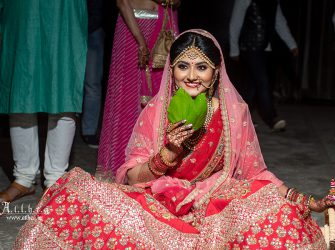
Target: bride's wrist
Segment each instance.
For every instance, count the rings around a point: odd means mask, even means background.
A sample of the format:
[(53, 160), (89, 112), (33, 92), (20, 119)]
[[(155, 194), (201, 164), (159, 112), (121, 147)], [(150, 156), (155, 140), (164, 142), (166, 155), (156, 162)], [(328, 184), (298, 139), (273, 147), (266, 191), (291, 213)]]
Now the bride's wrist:
[(165, 145), (166, 150), (167, 149), (170, 159), (177, 159), (179, 155), (183, 152), (183, 148), (182, 146), (180, 147), (175, 146), (174, 144), (169, 143)]

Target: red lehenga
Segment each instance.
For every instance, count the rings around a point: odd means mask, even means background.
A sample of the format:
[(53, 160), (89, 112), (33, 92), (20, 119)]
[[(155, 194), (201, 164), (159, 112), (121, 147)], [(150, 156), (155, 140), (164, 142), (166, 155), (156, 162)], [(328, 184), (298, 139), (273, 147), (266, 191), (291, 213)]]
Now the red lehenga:
[[(75, 168), (57, 181), (42, 198), (32, 218), (22, 227), (13, 249), (197, 249), (326, 249), (326, 244), (319, 228), (311, 216), (305, 217), (304, 205), (290, 203), (279, 195), (278, 187), (283, 183), (266, 169), (247, 107), (228, 79), (223, 62), (221, 67), (218, 94), (220, 106), (213, 116), (204, 135), (193, 152), (183, 159), (180, 167), (153, 181), (132, 186), (121, 184), (127, 182), (126, 172), (137, 164), (146, 162), (150, 156), (158, 152), (163, 143), (166, 126), (166, 111), (171, 94), (171, 79), (168, 60), (164, 73), (160, 92), (147, 106), (141, 114), (134, 129), (127, 151), (127, 162), (120, 167), (116, 177), (117, 183), (110, 183), (99, 180), (79, 168)], [(203, 31), (192, 30), (213, 39), (209, 34)]]

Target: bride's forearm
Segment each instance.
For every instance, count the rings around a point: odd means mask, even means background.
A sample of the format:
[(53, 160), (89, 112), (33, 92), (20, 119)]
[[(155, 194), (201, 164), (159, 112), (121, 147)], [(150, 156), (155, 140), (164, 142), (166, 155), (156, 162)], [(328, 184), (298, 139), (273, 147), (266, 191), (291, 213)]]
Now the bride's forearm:
[(179, 153), (166, 147), (164, 147), (160, 150), (161, 151), (149, 159), (146, 163), (139, 165), (131, 169), (127, 172), (128, 182), (129, 185), (133, 185), (139, 183), (147, 182), (155, 179), (165, 174), (168, 169), (175, 169), (178, 164), (178, 159)]
[(156, 179), (156, 178), (150, 170), (148, 163), (149, 162), (142, 164), (135, 167), (131, 169), (127, 172), (128, 182), (129, 185), (133, 185), (139, 183), (148, 182), (152, 180)]
[(288, 188), (287, 186), (283, 184), (283, 186), (282, 184), (279, 188), (279, 192), (281, 195), (281, 196), (285, 197), (287, 192)]

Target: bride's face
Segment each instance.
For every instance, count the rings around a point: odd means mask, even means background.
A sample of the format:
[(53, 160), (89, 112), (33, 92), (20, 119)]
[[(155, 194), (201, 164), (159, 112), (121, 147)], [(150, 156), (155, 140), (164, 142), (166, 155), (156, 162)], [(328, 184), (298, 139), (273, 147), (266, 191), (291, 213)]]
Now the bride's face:
[(173, 68), (173, 74), (176, 85), (184, 89), (191, 97), (195, 97), (201, 93), (206, 92), (209, 87), (213, 81), (214, 71), (201, 57), (196, 57), (195, 59), (191, 59), (187, 57), (185, 57), (177, 63)]

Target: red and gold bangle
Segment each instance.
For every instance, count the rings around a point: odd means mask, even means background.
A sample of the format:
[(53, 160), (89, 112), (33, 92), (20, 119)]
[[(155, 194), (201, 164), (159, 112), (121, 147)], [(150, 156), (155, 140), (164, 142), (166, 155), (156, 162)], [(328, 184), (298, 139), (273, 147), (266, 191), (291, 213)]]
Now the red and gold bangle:
[(165, 165), (162, 161), (159, 154), (156, 154), (152, 159), (153, 164), (154, 162), (155, 167), (158, 171), (166, 173), (165, 172), (167, 171), (168, 167), (168, 166)]
[(150, 171), (151, 171), (153, 175), (157, 177), (161, 176), (165, 174), (165, 171), (161, 171), (157, 169), (157, 165), (155, 164), (153, 160), (154, 158), (155, 157), (151, 157), (149, 160), (148, 167)]
[(169, 162), (166, 158), (166, 152), (167, 148), (166, 147), (162, 147), (159, 153), (161, 161), (167, 166), (170, 168), (174, 168), (177, 164), (177, 161), (171, 162)]
[(310, 194), (307, 200), (307, 197), (304, 204), (305, 206), (305, 210), (303, 214), (303, 217), (306, 218), (310, 215), (311, 210), (310, 209), (310, 205), (311, 203), (314, 199), (315, 198), (311, 195)]
[(311, 211), (310, 208), (310, 204), (313, 200), (314, 199), (312, 195), (310, 195), (307, 197), (308, 196), (304, 194), (299, 192), (294, 188), (289, 188), (286, 193), (285, 198), (290, 201), (304, 207), (303, 217), (306, 218), (308, 217)]
[(287, 198), (289, 197), (291, 192), (292, 192), (293, 188), (288, 188), (285, 195), (285, 199), (289, 199)]

